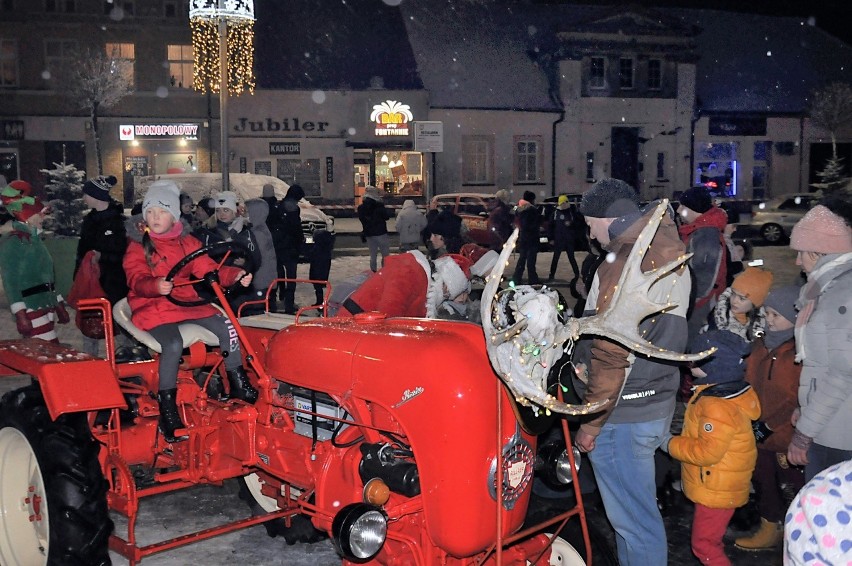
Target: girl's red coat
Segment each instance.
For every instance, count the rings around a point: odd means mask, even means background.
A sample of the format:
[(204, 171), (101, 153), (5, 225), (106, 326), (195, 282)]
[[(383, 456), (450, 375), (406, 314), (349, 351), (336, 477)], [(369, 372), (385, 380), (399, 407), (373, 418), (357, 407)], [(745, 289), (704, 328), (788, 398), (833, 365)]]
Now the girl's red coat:
[[(220, 313), (217, 309), (208, 304), (192, 307), (178, 306), (159, 293), (157, 284), (158, 280), (165, 277), (169, 272), (182, 258), (201, 247), (200, 241), (189, 235), (182, 235), (176, 238), (153, 240), (157, 251), (152, 253), (150, 264), (146, 261), (144, 249), (139, 242), (130, 241), (123, 263), (129, 288), (128, 301), (132, 311), (132, 322), (139, 328), (146, 331), (163, 324), (180, 322), (208, 317)], [(175, 286), (171, 294), (174, 298), (185, 301), (197, 301), (199, 297), (192, 285), (177, 286), (182, 282), (200, 278), (216, 268), (218, 264), (204, 254), (195, 259), (178, 272), (174, 279)], [(242, 270), (234, 267), (221, 267), (220, 272), (220, 280), (225, 287), (234, 284)]]

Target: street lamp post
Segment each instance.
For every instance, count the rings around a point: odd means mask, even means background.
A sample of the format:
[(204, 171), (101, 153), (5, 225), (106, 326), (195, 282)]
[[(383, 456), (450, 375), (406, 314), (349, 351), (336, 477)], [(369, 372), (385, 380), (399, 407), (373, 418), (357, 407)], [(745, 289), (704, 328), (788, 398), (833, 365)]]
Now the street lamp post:
[(189, 12), (194, 54), (194, 77), (193, 86), (196, 90), (219, 93), (221, 139), (220, 144), (220, 158), (223, 191), (229, 189), (230, 152), (228, 146), (228, 131), (227, 103), (230, 94), (238, 95), (247, 90), (253, 94), (255, 83), (253, 68), (253, 37), (254, 9), (253, 0), (190, 0)]

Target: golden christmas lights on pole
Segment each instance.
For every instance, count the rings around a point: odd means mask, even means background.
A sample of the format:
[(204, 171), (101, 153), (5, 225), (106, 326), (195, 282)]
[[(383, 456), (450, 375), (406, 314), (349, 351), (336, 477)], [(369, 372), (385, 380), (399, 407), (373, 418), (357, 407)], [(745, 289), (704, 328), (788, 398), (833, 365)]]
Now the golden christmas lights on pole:
[(199, 91), (219, 92), (221, 80), (220, 51), (220, 23), (224, 23), (227, 31), (227, 72), (228, 92), (233, 95), (239, 95), (246, 91), (253, 93), (255, 86), (255, 77), (253, 69), (254, 41), (254, 11), (253, 0), (191, 0), (189, 13), (194, 53), (194, 72), (193, 88)]

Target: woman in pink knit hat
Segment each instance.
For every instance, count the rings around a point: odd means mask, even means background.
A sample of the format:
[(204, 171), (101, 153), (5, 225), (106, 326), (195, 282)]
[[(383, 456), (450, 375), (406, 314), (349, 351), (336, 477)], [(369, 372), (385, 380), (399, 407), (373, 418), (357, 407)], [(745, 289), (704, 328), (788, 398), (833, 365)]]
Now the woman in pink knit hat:
[(849, 346), (852, 325), (852, 204), (845, 201), (826, 201), (810, 210), (793, 228), (790, 246), (798, 252), (796, 263), (801, 266), (808, 279), (799, 296), (797, 307), (799, 311), (795, 326), (796, 360), (802, 364), (798, 395), (800, 408), (793, 415), (794, 432), (788, 450), (788, 460), (792, 465), (805, 465), (805, 482), (822, 470), (852, 457), (852, 369), (852, 350)]

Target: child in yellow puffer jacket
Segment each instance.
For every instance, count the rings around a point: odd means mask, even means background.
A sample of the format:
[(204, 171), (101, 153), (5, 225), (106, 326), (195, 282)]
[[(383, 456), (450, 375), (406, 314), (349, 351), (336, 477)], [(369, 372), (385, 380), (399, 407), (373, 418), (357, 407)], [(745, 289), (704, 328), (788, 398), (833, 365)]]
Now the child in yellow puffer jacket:
[(695, 505), (691, 541), (692, 551), (701, 562), (713, 566), (729, 566), (730, 562), (725, 553), (722, 538), (735, 509), (748, 501), (751, 478), (758, 454), (751, 423), (760, 417), (760, 404), (756, 393), (743, 378), (745, 367), (743, 357), (749, 354), (749, 345), (741, 336), (726, 330), (713, 330), (696, 336), (690, 351), (699, 352), (716, 346), (716, 352), (692, 368), (692, 374), (696, 378), (692, 396), (687, 405), (682, 435), (664, 440), (662, 448), (682, 463), (683, 492)]

